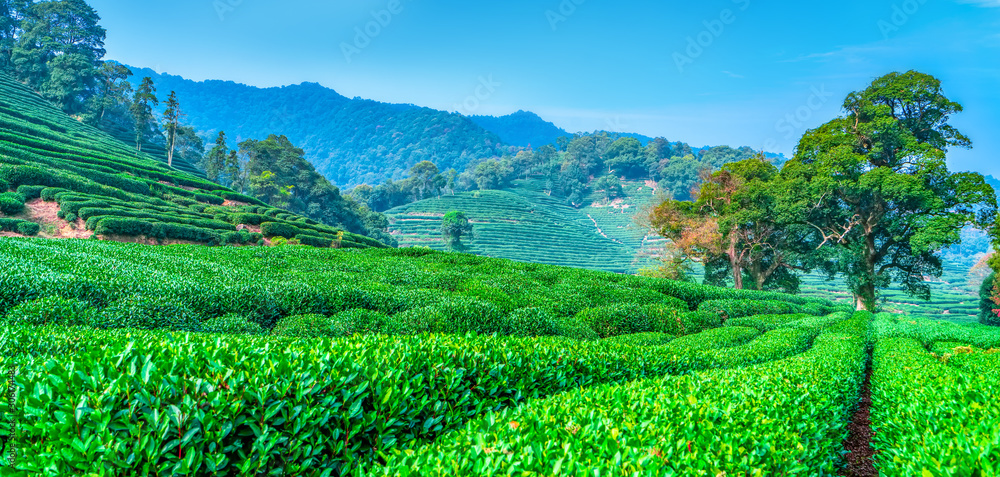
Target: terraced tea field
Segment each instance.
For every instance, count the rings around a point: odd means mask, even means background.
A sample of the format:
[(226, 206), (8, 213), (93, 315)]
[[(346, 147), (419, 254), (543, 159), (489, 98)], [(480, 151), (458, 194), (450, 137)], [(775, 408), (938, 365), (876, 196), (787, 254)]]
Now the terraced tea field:
[(551, 264), (632, 274), (650, 264), (649, 257), (637, 254), (643, 247), (646, 234), (633, 220), (634, 212), (655, 199), (651, 189), (640, 183), (627, 183), (627, 187), (635, 192), (635, 197), (607, 205), (594, 193), (586, 199), (590, 205), (577, 209), (567, 204), (561, 199), (546, 194), (538, 181), (519, 180), (513, 189), (502, 191), (475, 191), (425, 200), (390, 210), (386, 214), (390, 219), (390, 229), (402, 247), (423, 246), (438, 250), (447, 249), (440, 233), (441, 217), (450, 210), (464, 211), (473, 223), (474, 237), (464, 240), (470, 253), (529, 262)]

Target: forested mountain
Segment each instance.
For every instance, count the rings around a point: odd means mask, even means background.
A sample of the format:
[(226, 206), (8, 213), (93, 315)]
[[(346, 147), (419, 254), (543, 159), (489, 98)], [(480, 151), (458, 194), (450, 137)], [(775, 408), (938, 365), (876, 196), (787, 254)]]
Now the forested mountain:
[(534, 113), (521, 110), (515, 113), (504, 116), (469, 116), (471, 120), (483, 128), (497, 135), (504, 143), (521, 147), (537, 147), (549, 144), (555, 144), (559, 137), (570, 136), (568, 132), (543, 119)]
[(311, 83), (275, 88), (258, 88), (227, 81), (197, 82), (143, 68), (132, 68), (134, 81), (149, 76), (161, 91), (175, 91), (182, 104), (187, 123), (193, 126), (204, 138), (213, 137), (221, 130), (237, 142), (249, 139), (261, 140), (272, 134), (282, 134), (305, 151), (306, 157), (320, 173), (338, 185), (377, 184), (387, 179), (402, 179), (409, 168), (422, 161), (429, 160), (444, 168), (464, 169), (471, 160), (503, 155), (500, 137), (486, 131), (464, 116), (411, 105), (385, 103), (357, 98), (350, 99), (318, 84)]

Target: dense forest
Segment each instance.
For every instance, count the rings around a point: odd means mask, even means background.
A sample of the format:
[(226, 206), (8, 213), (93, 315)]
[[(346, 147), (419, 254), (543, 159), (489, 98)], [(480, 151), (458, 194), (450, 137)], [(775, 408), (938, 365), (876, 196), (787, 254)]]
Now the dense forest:
[(150, 76), (161, 88), (176, 91), (185, 103), (188, 122), (206, 137), (213, 137), (222, 130), (236, 141), (263, 138), (272, 133), (283, 134), (306, 152), (306, 157), (322, 175), (339, 185), (350, 186), (364, 183), (377, 184), (389, 179), (401, 180), (414, 164), (428, 160), (444, 168), (464, 169), (469, 162), (512, 152), (512, 148), (502, 145), (501, 139), (463, 116), (411, 105), (385, 103), (357, 98), (348, 98), (318, 84), (311, 83), (275, 88), (258, 88), (227, 81), (196, 82), (146, 69), (134, 68), (136, 78)]

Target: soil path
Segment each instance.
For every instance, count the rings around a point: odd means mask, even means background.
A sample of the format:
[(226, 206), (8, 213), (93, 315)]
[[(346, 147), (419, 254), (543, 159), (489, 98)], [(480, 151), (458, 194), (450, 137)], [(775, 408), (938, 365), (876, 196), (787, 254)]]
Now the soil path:
[(849, 434), (844, 443), (844, 449), (848, 452), (845, 458), (847, 462), (845, 467), (839, 474), (843, 477), (878, 477), (878, 473), (874, 466), (874, 456), (875, 452), (872, 446), (872, 439), (874, 435), (870, 420), (870, 414), (872, 402), (871, 397), (871, 386), (872, 364), (871, 351), (869, 351), (869, 357), (865, 373), (865, 379), (862, 387), (860, 403), (848, 427)]

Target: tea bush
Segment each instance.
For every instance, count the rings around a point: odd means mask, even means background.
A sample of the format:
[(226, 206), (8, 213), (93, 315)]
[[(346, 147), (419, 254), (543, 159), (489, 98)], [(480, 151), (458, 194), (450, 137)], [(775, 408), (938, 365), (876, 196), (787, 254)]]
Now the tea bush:
[(89, 325), (94, 311), (89, 303), (74, 299), (68, 299), (56, 296), (51, 296), (20, 304), (7, 312), (5, 323), (15, 325), (29, 325), (38, 326), (49, 325), (82, 326)]
[(7, 215), (15, 215), (19, 214), (25, 210), (25, 197), (18, 193), (5, 192), (0, 194), (0, 213)]
[(239, 334), (256, 335), (266, 334), (266, 331), (259, 325), (251, 321), (246, 317), (238, 314), (231, 313), (223, 316), (210, 319), (202, 323), (200, 328), (202, 332), (209, 333)]
[(121, 328), (151, 330), (196, 331), (200, 330), (200, 318), (191, 309), (168, 298), (136, 294), (113, 302), (106, 308), (94, 316), (92, 323), (94, 327), (105, 329), (116, 329)]

